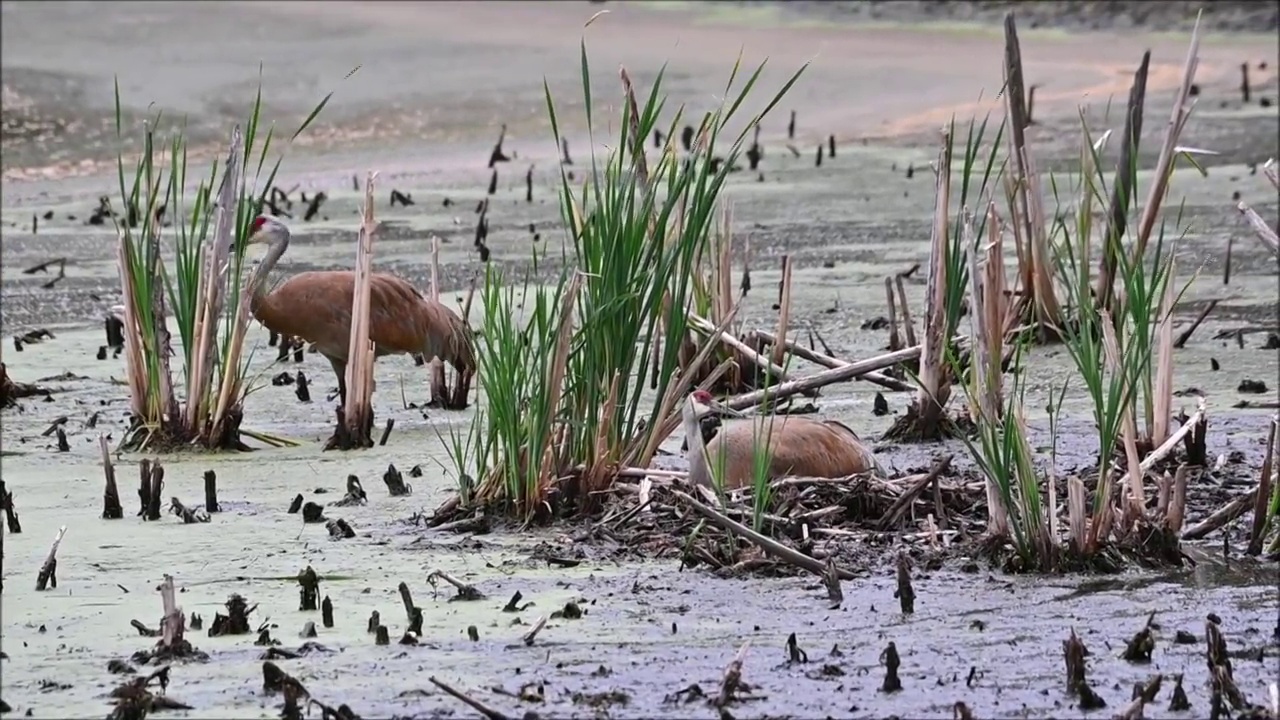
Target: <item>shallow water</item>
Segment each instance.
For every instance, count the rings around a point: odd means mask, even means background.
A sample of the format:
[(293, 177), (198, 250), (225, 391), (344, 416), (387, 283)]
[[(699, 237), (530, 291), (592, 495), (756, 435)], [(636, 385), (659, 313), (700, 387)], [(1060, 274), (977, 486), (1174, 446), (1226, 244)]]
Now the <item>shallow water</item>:
[[(58, 337), (3, 356), (14, 380), (45, 380), (55, 399), (5, 411), (0, 431), (4, 481), (14, 497), (25, 532), (4, 537), (3, 699), (18, 712), (42, 716), (101, 716), (118, 681), (105, 664), (152, 645), (128, 626), (132, 618), (157, 627), (161, 610), (156, 586), (167, 572), (177, 578), (182, 608), (211, 620), (231, 592), (243, 593), (286, 648), (315, 613), (297, 612), (294, 574), (311, 564), (336, 608), (337, 624), (316, 639), (335, 652), (278, 662), (328, 704), (347, 703), (365, 717), (471, 715), (426, 680), (433, 674), (512, 715), (530, 709), (555, 717), (710, 717), (716, 709), (663, 701), (693, 683), (714, 695), (725, 666), (744, 640), (753, 641), (743, 676), (760, 697), (730, 707), (735, 716), (945, 717), (962, 700), (980, 717), (1081, 716), (1063, 690), (1061, 642), (1074, 627), (1091, 649), (1090, 678), (1113, 712), (1150, 673), (1184, 673), (1194, 718), (1209, 712), (1202, 644), (1172, 645), (1176, 629), (1202, 636), (1205, 614), (1218, 613), (1231, 650), (1264, 649), (1265, 658), (1236, 660), (1236, 680), (1250, 701), (1263, 703), (1277, 661), (1275, 566), (1221, 556), (1222, 533), (1193, 548), (1194, 568), (1102, 578), (1029, 578), (957, 571), (963, 562), (918, 575), (916, 614), (904, 618), (893, 597), (893, 574), (875, 563), (844, 588), (846, 603), (832, 611), (814, 579), (726, 579), (671, 563), (588, 560), (565, 570), (531, 558), (535, 543), (574, 551), (566, 529), (460, 538), (412, 527), (402, 521), (449, 498), (452, 485), (441, 436), (469, 421), (472, 412), (423, 411), (427, 373), (403, 356), (377, 363), (374, 414), (397, 422), (386, 446), (344, 454), (319, 452), (332, 427), (333, 372), (318, 355), (275, 367), (264, 329), (252, 326), (253, 367), (264, 382), (282, 370), (307, 372), (313, 402), (299, 403), (292, 388), (267, 385), (249, 398), (245, 426), (300, 440), (302, 447), (232, 455), (177, 454), (165, 458), (166, 494), (199, 505), (204, 470), (216, 469), (223, 510), (209, 524), (183, 525), (172, 514), (152, 524), (133, 517), (137, 454), (116, 462), (126, 519), (102, 521), (98, 433), (120, 440), (127, 406), (123, 358), (97, 361), (101, 314), (119, 298), (113, 233), (82, 224), (99, 195), (113, 191), (112, 175), (13, 183), (5, 174), (0, 319), (6, 336), (48, 326)], [(775, 74), (822, 51), (792, 100), (801, 117), (798, 159), (782, 145), (783, 108), (765, 133), (764, 182), (745, 172), (731, 176), (735, 237), (751, 250), (754, 287), (743, 312), (744, 326), (771, 328), (780, 255), (796, 263), (792, 314), (799, 332), (813, 328), (844, 358), (870, 357), (886, 344), (885, 333), (860, 330), (862, 323), (885, 313), (882, 278), (927, 259), (936, 135), (896, 134), (934, 125), (998, 85), (998, 43), (983, 33), (931, 35), (930, 48), (899, 74), (873, 56), (893, 42), (822, 21), (771, 35), (741, 17), (683, 24), (687, 8), (654, 13), (614, 5), (589, 40), (597, 69), (626, 63), (640, 83), (670, 54), (673, 98), (705, 98), (721, 90), (733, 49), (770, 53)], [(281, 184), (330, 194), (319, 221), (300, 224), (280, 271), (350, 266), (358, 198), (349, 177), (379, 168), (379, 198), (394, 188), (413, 193), (414, 207), (376, 210), (388, 224), (375, 245), (375, 263), (426, 287), (429, 233), (439, 234), (446, 303), (483, 267), (471, 246), (476, 207), (490, 174), (480, 163), (504, 118), (520, 159), (502, 167), (489, 215), (493, 263), (512, 273), (526, 267), (534, 223), (541, 246), (558, 249), (555, 148), (546, 138), (537, 77), (526, 88), (492, 45), (512, 44), (538, 57), (559, 97), (574, 98), (581, 17), (555, 7), (522, 17), (538, 38), (480, 37), (486, 12), (456, 3), (432, 19), (407, 6), (326, 4), (304, 17), (291, 5), (287, 34), (267, 69), (293, 68), (296, 84), (269, 86), (281, 112), (314, 102), (343, 53), (312, 67), (307, 42), (350, 27), (386, 42), (361, 71), (360, 109), (335, 104), (333, 132), (350, 144), (301, 146), (286, 159)], [(1231, 206), (1232, 191), (1271, 219), (1280, 209), (1264, 180), (1245, 166), (1274, 154), (1275, 109), (1220, 107), (1233, 93), (1235, 55), (1274, 51), (1271, 38), (1205, 42), (1202, 105), (1182, 142), (1218, 151), (1206, 176), (1180, 170), (1170, 194), (1185, 199), (1190, 232), (1179, 244), (1180, 274), (1202, 271), (1176, 312), (1183, 326), (1212, 298), (1220, 305), (1177, 357), (1178, 407), (1192, 411), (1200, 393), (1209, 399), (1211, 455), (1238, 453), (1222, 473), (1207, 473), (1193, 488), (1192, 522), (1256, 478), (1271, 411), (1229, 408), (1275, 395), (1241, 395), (1238, 383), (1280, 375), (1280, 353), (1259, 349), (1276, 324), (1276, 267)], [(1095, 135), (1119, 122), (1097, 108), (1138, 57), (1110, 40), (1028, 32), (1022, 39), (1030, 73), (1056, 84), (1037, 98), (1039, 122), (1029, 133), (1043, 167), (1066, 166), (1077, 156), (1074, 104), (1088, 101)], [(263, 695), (256, 637), (190, 635), (213, 662), (176, 668), (171, 693), (195, 706), (192, 717), (275, 717), (281, 700)], [(161, 77), (154, 92), (178, 108), (239, 106), (258, 67), (228, 68), (201, 46), (162, 33), (156, 40), (193, 73)], [(908, 393), (886, 393), (893, 415), (871, 416), (875, 387), (860, 382), (828, 387), (818, 403), (823, 414), (877, 438), (907, 405)], [(1047, 394), (1076, 373), (1062, 348), (1043, 348), (1029, 365), (1027, 402), (1035, 447), (1048, 462)], [(1144, 196), (1169, 100), (1167, 69), (1180, 67), (1186, 38), (1156, 39), (1140, 196)], [(359, 537), (338, 542), (284, 510), (297, 492), (322, 504), (339, 499), (348, 473), (361, 477), (371, 503), (327, 511), (352, 523)], [(1063, 474), (1089, 466), (1096, 439), (1077, 381), (1069, 393), (1058, 463)], [(384, 63), (417, 56), (428, 70), (459, 46), (473, 63), (469, 74), (397, 85)], [(1124, 644), (1154, 609), (1161, 627), (1153, 664), (1136, 667), (1118, 659)], [(42, 55), (28, 45), (16, 59), (89, 84), (95, 76), (70, 49)], [(479, 587), (489, 598), (459, 605), (433, 594), (425, 577), (438, 568)], [(884, 448), (886, 462), (904, 473), (947, 451), (965, 468), (962, 445)], [(398, 646), (406, 622), (395, 585), (406, 581), (426, 616), (422, 646)], [(60, 525), (70, 527), (61, 548), (58, 589), (35, 595), (34, 577)], [(410, 497), (390, 498), (378, 480), (389, 463), (423, 469)], [(903, 692), (882, 694), (878, 655), (891, 640), (902, 655)], [(531, 624), (573, 599), (583, 605), (584, 619), (550, 621), (531, 648), (519, 642)], [(68, 257), (67, 277), (51, 291), (21, 269), (58, 255)], [(29, 20), (41, 5), (5, 5), (5, 84), (11, 83), (14, 6)], [(840, 133), (839, 155), (814, 169), (812, 147), (832, 129)], [(65, 414), (71, 452), (58, 454), (41, 431)], [(364, 627), (374, 609), (391, 629), (392, 646), (376, 647)], [(491, 688), (517, 692), (526, 682), (545, 685), (544, 702), (524, 704)], [(175, 5), (130, 5), (160, 27), (174, 22)], [(811, 662), (787, 667), (784, 642), (792, 631)], [(87, 131), (66, 150), (72, 158), (101, 154)], [(101, 96), (58, 99), (58, 103), (101, 114)], [(535, 203), (523, 202), (524, 163), (535, 164)], [(1235, 241), (1232, 283), (1219, 280), (1227, 241)], [(514, 615), (501, 610), (516, 590), (536, 604)], [(385, 117), (379, 143), (362, 135), (369, 115)], [(136, 74), (139, 58), (123, 50), (113, 67)], [(572, 136), (579, 173), (589, 152), (585, 137)], [(924, 295), (923, 272), (906, 286), (915, 307)], [(1217, 332), (1249, 329), (1243, 350)], [(1224, 529), (1230, 541), (1240, 540), (1247, 517)], [(937, 76), (936, 52), (949, 57), (951, 75)], [(256, 6), (227, 5), (221, 24)], [(1169, 683), (1147, 715), (1163, 715)], [(31, 214), (55, 213), (32, 235)], [(451, 33), (455, 42), (437, 46), (423, 39)], [(563, 116), (581, 115), (569, 99)]]

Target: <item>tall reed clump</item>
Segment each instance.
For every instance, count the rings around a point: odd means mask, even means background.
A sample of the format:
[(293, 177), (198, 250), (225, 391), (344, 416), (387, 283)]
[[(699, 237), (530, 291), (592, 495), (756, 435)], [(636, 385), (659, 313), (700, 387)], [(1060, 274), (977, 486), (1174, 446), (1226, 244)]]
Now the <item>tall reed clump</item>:
[[(909, 441), (937, 440), (961, 434), (944, 411), (951, 394), (954, 371), (947, 359), (952, 351), (956, 328), (963, 312), (964, 296), (970, 270), (966, 262), (965, 219), (971, 199), (979, 203), (989, 200), (991, 182), (1002, 174), (997, 159), (1004, 130), (1003, 122), (988, 148), (983, 147), (988, 122), (985, 118), (980, 125), (970, 122), (963, 156), (960, 160), (960, 183), (955, 220), (951, 218), (955, 126), (954, 122), (944, 131), (936, 171), (936, 191), (921, 354), (915, 379), (918, 388), (915, 400), (885, 434), (886, 439)], [(979, 238), (985, 234), (985, 225), (981, 225)]]
[[(1105, 203), (1106, 187), (1099, 156), (1100, 142), (1095, 145), (1083, 121), (1082, 164), (1078, 191), (1079, 205), (1073, 217), (1059, 212), (1054, 222), (1054, 242), (1060, 277), (1074, 315), (1059, 331), (1092, 403), (1099, 436), (1098, 473), (1087, 534), (1071, 538), (1076, 550), (1086, 557), (1094, 555), (1112, 535), (1118, 541), (1131, 540), (1153, 554), (1175, 558), (1185, 507), (1165, 506), (1161, 517), (1149, 517), (1144, 477), (1153, 464), (1171, 453), (1180, 438), (1185, 440), (1190, 464), (1204, 463), (1203, 433), (1204, 413), (1202, 408), (1175, 433), (1170, 432), (1173, 392), (1173, 354), (1172, 309), (1191, 281), (1178, 285), (1173, 241), (1167, 238), (1164, 220), (1157, 223), (1180, 148), (1176, 144), (1191, 111), (1190, 93), (1198, 58), (1198, 23), (1192, 37), (1182, 80), (1145, 203), (1139, 211), (1131, 201), (1137, 192), (1137, 163), (1148, 61), (1144, 56), (1131, 93), (1106, 228), (1102, 232), (1103, 249), (1096, 287), (1092, 280), (1090, 254), (1095, 203)], [(1112, 456), (1121, 451), (1126, 471), (1118, 508), (1113, 500)], [(1131, 243), (1121, 242), (1127, 230)], [(1077, 529), (1084, 521), (1072, 521)]]
[[(119, 238), (118, 257), (125, 312), (124, 334), (133, 424), (121, 445), (126, 449), (167, 449), (192, 444), (214, 449), (244, 448), (241, 434), (278, 446), (288, 442), (241, 428), (244, 398), (248, 391), (244, 341), (249, 319), (248, 293), (242, 293), (246, 241), (252, 219), (258, 214), (282, 161), (281, 156), (263, 179), (274, 128), (260, 134), (261, 88), (257, 93), (245, 126), (235, 125), (224, 163), (213, 162), (207, 179), (198, 180), (192, 194), (187, 185), (188, 146), (183, 130), (176, 130), (166, 143), (155, 137), (161, 116), (144, 126), (141, 155), (134, 166), (132, 181), (127, 181), (123, 145), (125, 131), (118, 82), (115, 96), (120, 202), (124, 215), (113, 213)], [(182, 393), (175, 386), (169, 361), (173, 351), (166, 318), (171, 309), (181, 339)], [(171, 227), (175, 266), (170, 270), (162, 258), (162, 235)], [(319, 103), (290, 139), (297, 138), (321, 112), (332, 93)], [(248, 168), (255, 167), (251, 182)]]
[[(620, 73), (625, 95), (617, 135), (606, 157), (597, 157), (590, 70), (584, 41), (581, 48), (583, 99), (593, 149), (590, 169), (579, 192), (562, 168), (559, 202), (567, 233), (566, 266), (554, 286), (531, 286), (527, 277), (518, 290), (496, 268), (488, 267), (480, 295), (484, 310), (477, 346), (477, 367), (487, 402), (465, 437), (455, 432), (450, 448), (462, 492), (475, 505), (497, 507), (527, 519), (546, 519), (557, 513), (590, 508), (591, 493), (608, 485), (621, 466), (647, 466), (661, 442), (679, 423), (680, 402), (689, 388), (692, 371), (711, 353), (712, 341), (705, 341), (694, 358), (682, 358), (680, 339), (686, 336), (697, 257), (708, 254), (718, 201), (729, 173), (741, 151), (746, 129), (725, 148), (726, 127), (754, 87), (764, 64), (738, 89), (736, 64), (724, 96), (733, 100), (702, 118), (692, 151), (681, 159), (669, 140), (652, 165), (643, 150), (665, 106), (661, 72), (643, 105), (638, 103), (625, 69)], [(743, 125), (749, 129), (773, 108), (804, 70), (794, 74), (759, 115)], [(555, 104), (543, 83), (557, 149), (562, 142)], [(682, 112), (677, 112), (665, 136), (678, 138)], [(436, 512), (439, 519), (460, 505), (457, 497)], [(657, 390), (651, 394), (645, 386), (656, 364)]]
[[(974, 356), (964, 387), (978, 430), (968, 447), (986, 479), (991, 538), (1012, 541), (1021, 568), (1051, 572), (1064, 564), (1115, 567), (1109, 549), (1123, 546), (1148, 558), (1176, 561), (1178, 537), (1185, 514), (1186, 465), (1175, 478), (1157, 480), (1156, 512), (1148, 514), (1144, 476), (1180, 442), (1186, 442), (1191, 464), (1203, 463), (1203, 406), (1175, 432), (1169, 432), (1172, 394), (1172, 309), (1185, 286), (1176, 286), (1172, 244), (1156, 221), (1179, 148), (1176, 143), (1190, 109), (1187, 102), (1196, 62), (1197, 36), (1194, 32), (1182, 85), (1145, 207), (1135, 213), (1131, 201), (1137, 187), (1137, 159), (1148, 58), (1144, 57), (1134, 83), (1106, 227), (1101, 234), (1104, 251), (1095, 288), (1091, 251), (1095, 208), (1106, 201), (1107, 190), (1099, 155), (1107, 137), (1095, 142), (1084, 122), (1079, 180), (1071, 198), (1060, 196), (1058, 184), (1049, 178), (1057, 207), (1046, 236), (1054, 275), (1047, 281), (1066, 294), (1065, 319), (1055, 322), (1042, 303), (1032, 319), (1062, 340), (1092, 403), (1099, 441), (1097, 478), (1090, 510), (1084, 481), (1077, 477), (1068, 478), (1066, 552), (1058, 528), (1055, 457), (1046, 476), (1033, 466), (1021, 396), (1023, 381), (1016, 378), (1012, 394), (1005, 399), (999, 364), (1012, 319), (1025, 318), (1003, 290), (1002, 227), (992, 205), (987, 212), (989, 242), (968, 241)], [(1021, 208), (1040, 206), (1041, 199), (1008, 193), (1016, 242), (1041, 231), (1022, 222)], [(1035, 302), (1037, 278), (1027, 278), (1020, 250), (1019, 277), (1025, 296)], [(1123, 452), (1125, 473), (1116, 482), (1112, 459), (1118, 448)], [(1029, 336), (1017, 333), (1014, 348), (1019, 359)], [(1120, 241), (1132, 220), (1136, 220), (1130, 248)], [(1119, 508), (1113, 498), (1116, 483), (1126, 488)], [(1051, 430), (1056, 448), (1057, 417), (1051, 409)], [(1059, 407), (1067, 388), (1064, 383), (1053, 407)], [(1138, 420), (1145, 419), (1145, 435), (1139, 435)], [(966, 221), (966, 236), (976, 234)]]

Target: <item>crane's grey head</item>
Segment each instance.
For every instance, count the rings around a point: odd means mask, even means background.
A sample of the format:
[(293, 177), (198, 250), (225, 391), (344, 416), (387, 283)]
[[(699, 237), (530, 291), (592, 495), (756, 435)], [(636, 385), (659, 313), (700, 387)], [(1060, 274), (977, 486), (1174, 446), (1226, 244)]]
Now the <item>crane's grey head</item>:
[(689, 394), (687, 401), (693, 410), (696, 417), (700, 418), (709, 415), (716, 415), (739, 418), (745, 417), (745, 415), (715, 400), (707, 390), (697, 389)]
[(259, 214), (251, 223), (247, 243), (252, 244), (272, 244), (281, 240), (287, 240), (289, 236), (288, 227), (274, 217)]

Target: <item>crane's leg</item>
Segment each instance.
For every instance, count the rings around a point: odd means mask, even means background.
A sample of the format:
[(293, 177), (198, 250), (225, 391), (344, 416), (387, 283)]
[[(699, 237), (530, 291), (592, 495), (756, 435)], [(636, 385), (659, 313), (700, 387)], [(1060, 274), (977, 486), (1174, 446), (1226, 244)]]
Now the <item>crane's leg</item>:
[(345, 408), (347, 392), (345, 380), (345, 375), (346, 363), (330, 356), (329, 360), (334, 371), (337, 377), (340, 401), (340, 406)]

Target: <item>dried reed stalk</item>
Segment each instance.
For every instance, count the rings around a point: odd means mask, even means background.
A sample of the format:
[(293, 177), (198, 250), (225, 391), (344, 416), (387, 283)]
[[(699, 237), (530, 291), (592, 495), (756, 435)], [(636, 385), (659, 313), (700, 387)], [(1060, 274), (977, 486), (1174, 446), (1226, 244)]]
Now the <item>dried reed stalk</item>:
[[(1142, 482), (1144, 473), (1141, 467), (1136, 444), (1137, 434), (1133, 403), (1125, 402), (1121, 414), (1122, 437), (1128, 469), (1126, 476), (1129, 482), (1129, 503), (1126, 507), (1125, 517), (1134, 517), (1141, 514), (1145, 503), (1145, 495)], [(1114, 326), (1108, 313), (1102, 310), (1103, 319), (1102, 328), (1106, 359), (1110, 373), (1117, 374), (1121, 373), (1121, 359), (1118, 341)], [(1122, 380), (1121, 395), (1127, 395), (1132, 389), (1128, 380)]]
[(1151, 187), (1139, 221), (1133, 252), (1135, 258), (1142, 258), (1168, 185), (1171, 169), (1179, 139), (1195, 103), (1191, 98), (1191, 90), (1198, 65), (1200, 11), (1197, 16), (1183, 70), (1183, 75), (1167, 127), (1156, 168), (1154, 181)]
[(1176, 273), (1176, 262), (1171, 256), (1168, 273), (1165, 283), (1159, 311), (1159, 320), (1156, 330), (1157, 347), (1156, 352), (1157, 365), (1154, 388), (1152, 427), (1148, 428), (1151, 444), (1161, 445), (1168, 437), (1174, 388), (1174, 364), (1173, 307), (1175, 299), (1174, 280)]
[(1273, 416), (1270, 421), (1266, 452), (1261, 470), (1259, 483), (1254, 501), (1253, 516), (1247, 553), (1252, 556), (1257, 556), (1262, 552), (1264, 537), (1269, 523), (1268, 518), (1269, 507), (1272, 497), (1273, 471), (1277, 449), (1277, 431), (1280, 426), (1280, 416)]
[[(559, 408), (562, 395), (572, 335), (573, 313), (576, 306), (576, 301), (583, 282), (583, 275), (576, 270), (561, 300), (561, 315), (558, 326), (556, 343), (550, 372), (549, 385), (550, 391), (547, 402), (550, 408)], [(548, 479), (552, 477), (555, 459), (555, 444), (549, 444), (540, 462), (539, 478)], [(539, 490), (540, 494), (545, 488), (540, 486)]]
[[(432, 357), (429, 363), (429, 381), (432, 399), (445, 399), (448, 395), (448, 389), (443, 362), (437, 357)], [(430, 278), (431, 284), (429, 294), (430, 299), (434, 302), (439, 302), (439, 238), (433, 235), (431, 239), (431, 263)]]
[(1135, 190), (1136, 179), (1132, 171), (1138, 152), (1142, 128), (1146, 85), (1149, 67), (1150, 54), (1147, 50), (1135, 74), (1128, 101), (1120, 157), (1117, 167), (1105, 233), (1101, 266), (1095, 293), (1100, 308), (1111, 309), (1117, 265), (1116, 253), (1121, 251), (1120, 241), (1124, 234), (1129, 210)]
[(224, 177), (217, 196), (212, 243), (203, 247), (203, 267), (199, 277), (193, 336), (195, 347), (187, 351), (193, 367), (187, 379), (187, 401), (184, 423), (187, 428), (196, 428), (208, 412), (210, 381), (215, 363), (217, 325), (225, 305), (225, 291), (237, 220), (237, 202), (240, 192), (242, 146), (243, 140), (239, 125), (234, 128), (224, 167)]
[(888, 311), (889, 335), (889, 351), (895, 351), (902, 348), (902, 341), (899, 332), (894, 292), (893, 280), (889, 277), (885, 277), (884, 281)]
[(1006, 188), (1015, 225), (1015, 239), (1023, 291), (1028, 294), (1034, 319), (1041, 329), (1042, 338), (1046, 328), (1060, 326), (1062, 312), (1054, 290), (1052, 266), (1053, 258), (1049, 248), (1048, 229), (1037, 172), (1026, 144), (1025, 129), (1030, 123), (1026, 100), (1022, 61), (1014, 16), (1011, 12), (1006, 14), (1004, 23), (1006, 44), (1004, 69), (1006, 110), (1012, 143), (1013, 177), (1006, 176)]
[(346, 430), (355, 442), (372, 444), (368, 430), (372, 421), (371, 395), (374, 347), (369, 337), (369, 310), (371, 287), (372, 244), (377, 227), (374, 216), (374, 181), (377, 173), (371, 172), (367, 176), (363, 216), (358, 238), (348, 358), (345, 381), (348, 388), (347, 404), (343, 411)]
[(950, 139), (949, 131), (943, 131), (937, 166), (934, 222), (932, 228), (930, 263), (926, 289), (926, 315), (919, 370), (920, 388), (915, 399), (919, 426), (925, 436), (933, 436), (942, 418), (943, 409), (950, 395), (950, 385), (944, 365), (944, 354), (947, 341), (947, 312), (945, 294), (948, 281), (947, 272), (947, 258), (951, 176)]
[(1258, 213), (1243, 202), (1237, 203), (1237, 209), (1247, 220), (1257, 236), (1276, 256), (1280, 259), (1280, 237), (1274, 229), (1267, 225)]
[[(1020, 418), (1003, 418), (1002, 360), (1003, 356), (1003, 320), (1005, 309), (1004, 275), (1002, 239), (999, 233), (993, 234), (981, 252), (984, 256), (980, 267), (978, 248), (973, 247), (973, 218), (966, 212), (963, 219), (962, 234), (963, 247), (967, 249), (969, 263), (971, 316), (976, 341), (973, 345), (970, 367), (976, 399), (973, 415), (983, 423), (999, 424), (1003, 421), (1020, 422)], [(1009, 513), (995, 480), (988, 475), (985, 479), (989, 532), (998, 537), (1007, 537), (1009, 533)], [(993, 203), (989, 212), (995, 212)]]
[[(790, 316), (792, 264), (789, 256), (784, 256), (782, 267), (781, 291), (780, 308), (776, 333), (776, 337), (783, 340), (787, 337)], [(781, 343), (774, 343), (773, 348), (772, 360), (774, 365), (781, 366), (784, 359), (785, 346)], [(780, 379), (784, 376), (775, 372), (774, 377)]]
[(907, 346), (919, 345), (915, 331), (914, 326), (906, 296), (904, 280), (900, 274), (894, 277), (898, 298), (898, 308), (902, 315), (902, 320)]

